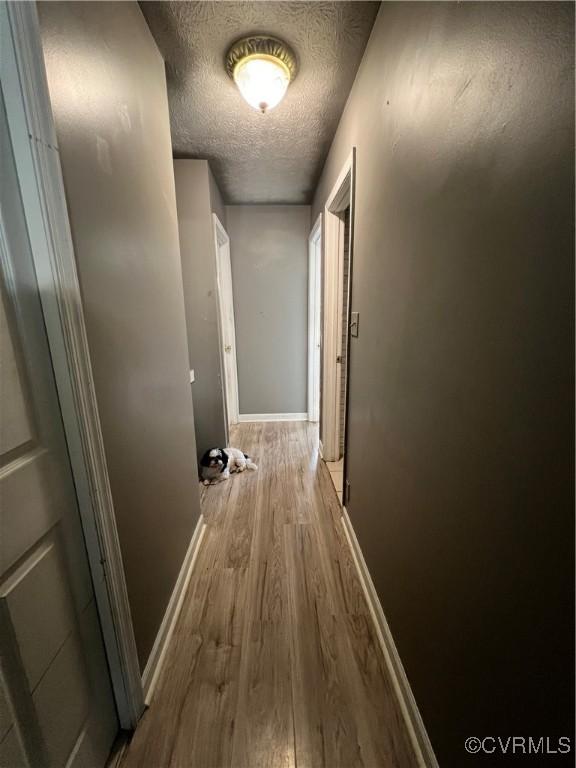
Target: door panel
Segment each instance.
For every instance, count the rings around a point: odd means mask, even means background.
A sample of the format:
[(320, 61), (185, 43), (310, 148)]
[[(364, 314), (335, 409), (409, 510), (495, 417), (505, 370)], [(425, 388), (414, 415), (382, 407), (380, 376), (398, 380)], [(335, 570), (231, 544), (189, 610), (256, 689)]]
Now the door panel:
[(0, 646), (0, 768), (80, 765), (78, 755), (86, 756), (85, 766), (96, 768), (104, 765), (118, 726), (71, 473), (22, 203), (18, 184), (3, 97), (0, 90), (0, 380)]
[[(2, 524), (2, 540), (0, 548), (0, 573), (4, 573), (16, 562), (23, 552), (27, 550), (48, 530), (54, 525), (58, 516), (58, 506), (45, 491), (47, 478), (50, 478), (50, 458), (47, 452), (35, 445), (23, 456), (17, 458), (0, 469), (1, 496), (2, 506), (0, 513)], [(19, 514), (19, 501), (26, 496), (26, 515)], [(6, 357), (6, 350), (2, 347), (2, 358)]]
[(12, 726), (13, 722), (12, 714), (4, 691), (4, 687), (0, 679), (0, 744)]
[(12, 768), (14, 766), (26, 765), (26, 759), (16, 733), (16, 729), (12, 727), (0, 744), (0, 766), (4, 766)]
[(43, 674), (75, 626), (66, 573), (53, 540), (45, 540), (12, 576), (4, 582), (0, 596), (5, 602), (10, 621), (19, 643), (20, 660), (26, 674), (30, 690), (34, 690)]
[(89, 687), (81, 644), (77, 631), (73, 631), (59, 650), (33, 694), (33, 701), (48, 756), (49, 765), (59, 766), (66, 764), (89, 713)]
[(26, 404), (26, 399), (23, 394), (23, 386), (11, 335), (8, 330), (6, 311), (3, 296), (0, 296), (0, 349), (4, 350), (0, 372), (0, 390), (2, 394), (3, 418), (3, 426), (0, 432), (0, 454), (5, 462), (11, 454), (21, 446), (25, 446), (32, 441), (33, 437), (32, 419)]

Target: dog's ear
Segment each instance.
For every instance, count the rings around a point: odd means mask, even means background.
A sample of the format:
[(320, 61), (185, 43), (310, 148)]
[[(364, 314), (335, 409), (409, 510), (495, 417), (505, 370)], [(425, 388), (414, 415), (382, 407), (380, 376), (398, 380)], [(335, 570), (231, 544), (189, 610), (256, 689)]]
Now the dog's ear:
[(206, 451), (203, 455), (200, 461), (200, 465), (205, 467), (209, 467), (210, 465), (210, 451)]
[(220, 451), (223, 463), (224, 468), (225, 467), (228, 465), (229, 457), (227, 453), (222, 449)]

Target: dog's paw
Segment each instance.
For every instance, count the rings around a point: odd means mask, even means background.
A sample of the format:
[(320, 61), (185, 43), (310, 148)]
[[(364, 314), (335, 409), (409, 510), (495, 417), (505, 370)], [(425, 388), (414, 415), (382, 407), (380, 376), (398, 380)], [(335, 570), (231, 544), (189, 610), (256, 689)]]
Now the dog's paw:
[(210, 485), (210, 481), (208, 479), (204, 479), (206, 480), (203, 480), (203, 485), (206, 486)]

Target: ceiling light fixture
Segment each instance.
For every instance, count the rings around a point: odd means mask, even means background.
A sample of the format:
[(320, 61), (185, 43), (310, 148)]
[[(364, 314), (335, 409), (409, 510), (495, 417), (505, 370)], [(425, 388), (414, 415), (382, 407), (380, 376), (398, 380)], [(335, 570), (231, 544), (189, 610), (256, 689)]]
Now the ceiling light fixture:
[(264, 35), (255, 35), (240, 39), (231, 46), (226, 56), (225, 65), (229, 76), (234, 80), (246, 102), (255, 109), (264, 113), (277, 106), (284, 97), (289, 84), (295, 78), (297, 67), (295, 54), (287, 44), (278, 38)]

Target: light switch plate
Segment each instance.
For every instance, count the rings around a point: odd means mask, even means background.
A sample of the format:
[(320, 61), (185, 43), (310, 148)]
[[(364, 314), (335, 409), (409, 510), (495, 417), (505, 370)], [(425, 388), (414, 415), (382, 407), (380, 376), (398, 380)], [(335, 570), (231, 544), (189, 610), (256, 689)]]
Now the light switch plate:
[(350, 327), (350, 332), (352, 337), (358, 337), (359, 333), (359, 312), (351, 312)]
[(192, 368), (190, 371), (190, 383), (193, 383), (195, 380), (195, 376), (194, 371)]

